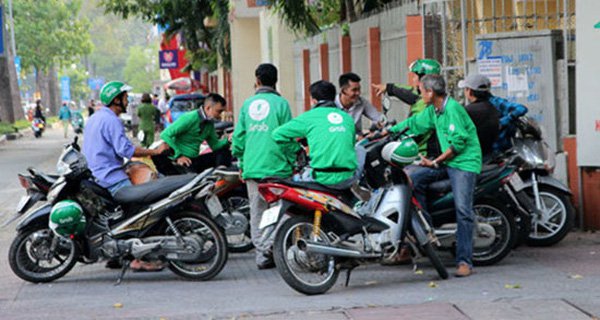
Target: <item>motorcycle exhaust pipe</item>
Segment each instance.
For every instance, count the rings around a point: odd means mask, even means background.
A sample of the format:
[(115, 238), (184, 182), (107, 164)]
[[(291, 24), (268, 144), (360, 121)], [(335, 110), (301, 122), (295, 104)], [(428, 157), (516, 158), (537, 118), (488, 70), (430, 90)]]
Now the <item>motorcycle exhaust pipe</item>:
[(371, 254), (363, 253), (357, 250), (346, 249), (315, 243), (300, 239), (296, 244), (299, 249), (306, 252), (324, 254), (338, 257), (355, 258), (378, 258), (382, 256), (378, 254)]

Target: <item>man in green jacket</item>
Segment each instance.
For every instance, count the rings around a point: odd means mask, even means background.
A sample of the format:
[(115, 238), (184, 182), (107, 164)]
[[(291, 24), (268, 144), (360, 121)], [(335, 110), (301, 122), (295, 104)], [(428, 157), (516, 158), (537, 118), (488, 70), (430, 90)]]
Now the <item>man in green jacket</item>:
[(242, 176), (246, 181), (250, 206), (251, 237), (256, 250), (256, 262), (259, 269), (273, 268), (274, 264), (271, 250), (273, 239), (263, 239), (259, 227), (263, 212), (267, 209), (268, 205), (258, 191), (258, 184), (261, 179), (272, 177), (287, 178), (292, 175), (295, 154), (292, 150), (292, 146), (280, 148), (271, 137), (272, 131), (292, 119), (289, 103), (276, 91), (277, 71), (275, 66), (266, 63), (258, 66), (255, 72), (257, 93), (245, 101), (241, 109), (233, 136), (232, 143), (232, 153), (238, 160)]
[[(426, 109), (427, 105), (421, 97), (421, 93), (419, 89), (419, 84), (422, 77), (428, 74), (441, 74), (441, 66), (439, 62), (433, 59), (419, 59), (412, 62), (409, 68), (413, 75), (413, 80), (414, 86), (408, 85), (403, 85), (391, 83), (383, 84), (372, 84), (372, 87), (376, 90), (376, 94), (379, 95), (386, 93), (399, 99), (410, 106), (408, 117), (414, 116), (422, 112)], [(418, 138), (419, 146), (419, 152), (424, 155), (432, 159), (441, 154), (435, 131), (432, 131)]]
[(171, 125), (161, 133), (160, 138), (174, 151), (170, 157), (162, 156), (152, 157), (158, 171), (164, 174), (176, 174), (180, 172), (173, 166), (172, 161), (192, 172), (200, 172), (209, 167), (215, 166), (214, 161), (207, 161), (206, 157), (199, 156), (200, 146), (206, 140), (214, 153), (223, 148), (228, 146), (229, 143), (227, 137), (219, 140), (216, 134), (213, 121), (220, 119), (221, 115), (225, 109), (226, 102), (224, 98), (218, 94), (210, 93), (206, 98), (202, 107), (197, 110), (189, 112), (180, 117)]
[(347, 113), (337, 107), (334, 101), (336, 94), (335, 87), (332, 83), (323, 80), (313, 83), (310, 87), (311, 101), (313, 108), (275, 130), (272, 135), (274, 140), (279, 143), (292, 143), (298, 138), (307, 138), (310, 155), (310, 169), (302, 175), (301, 180), (308, 181), (315, 181), (333, 188), (346, 189), (350, 187), (356, 178), (357, 160), (355, 149), (355, 126), (353, 118)]
[(460, 277), (470, 276), (472, 269), (472, 242), (474, 217), (473, 208), (473, 194), (477, 175), (480, 173), (482, 155), (476, 129), (464, 107), (446, 94), (445, 80), (439, 75), (426, 75), (421, 79), (420, 90), (424, 101), (428, 106), (423, 112), (400, 123), (390, 129), (391, 132), (398, 132), (409, 126), (411, 134), (423, 134), (435, 128), (441, 149), (443, 153), (432, 160), (422, 157), (421, 166), (428, 167), (428, 170), (423, 170), (411, 175), (416, 199), (426, 209), (426, 191), (429, 184), (435, 181), (450, 178), (454, 197), (457, 219), (457, 231), (456, 235), (457, 243), (456, 254), (457, 270), (456, 275)]

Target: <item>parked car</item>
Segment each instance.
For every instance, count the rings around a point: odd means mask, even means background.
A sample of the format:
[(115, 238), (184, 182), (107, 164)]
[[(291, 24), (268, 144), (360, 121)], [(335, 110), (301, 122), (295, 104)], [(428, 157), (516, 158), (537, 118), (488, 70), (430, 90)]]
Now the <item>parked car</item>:
[(203, 104), (205, 99), (205, 95), (193, 93), (195, 94), (188, 94), (176, 95), (171, 98), (168, 102), (167, 111), (164, 115), (165, 128), (166, 127), (171, 124), (175, 121), (182, 115), (187, 112), (200, 108)]

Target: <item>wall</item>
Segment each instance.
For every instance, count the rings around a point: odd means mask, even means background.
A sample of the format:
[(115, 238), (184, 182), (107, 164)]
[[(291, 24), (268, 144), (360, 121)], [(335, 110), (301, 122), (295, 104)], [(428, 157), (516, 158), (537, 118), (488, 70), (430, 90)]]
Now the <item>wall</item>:
[(255, 79), (254, 72), (256, 67), (261, 61), (260, 25), (258, 18), (237, 18), (231, 22), (231, 53), (233, 98), (234, 104), (233, 112), (236, 117), (239, 114), (242, 104), (248, 97), (254, 94), (254, 87)]

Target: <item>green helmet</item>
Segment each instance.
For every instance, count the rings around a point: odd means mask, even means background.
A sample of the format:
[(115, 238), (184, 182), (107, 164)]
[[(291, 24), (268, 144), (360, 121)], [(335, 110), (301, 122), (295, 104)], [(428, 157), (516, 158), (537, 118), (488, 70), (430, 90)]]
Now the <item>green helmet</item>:
[(411, 164), (418, 158), (418, 153), (419, 149), (418, 146), (412, 138), (407, 138), (400, 141), (395, 141), (387, 143), (384, 147), (381, 152), (383, 159), (389, 163), (399, 166), (403, 166)]
[(409, 67), (410, 71), (420, 75), (435, 74), (441, 74), (441, 64), (437, 61), (433, 59), (418, 59), (413, 62)]
[(107, 83), (101, 88), (100, 95), (100, 99), (103, 104), (107, 106), (113, 101), (113, 99), (123, 92), (131, 90), (133, 88), (122, 82), (116, 81), (112, 81)]
[(81, 206), (77, 202), (70, 200), (64, 200), (58, 202), (52, 207), (50, 215), (49, 224), (50, 229), (54, 231), (57, 234), (63, 236), (78, 235), (84, 232), (86, 223), (86, 219)]

